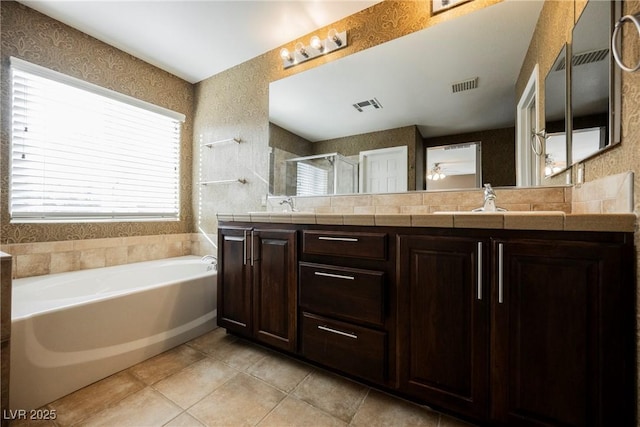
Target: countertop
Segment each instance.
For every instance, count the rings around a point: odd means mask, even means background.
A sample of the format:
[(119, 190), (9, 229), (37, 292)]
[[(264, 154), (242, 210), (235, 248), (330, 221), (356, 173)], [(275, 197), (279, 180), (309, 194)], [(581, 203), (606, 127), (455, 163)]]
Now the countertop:
[(301, 212), (263, 212), (218, 214), (216, 218), (220, 221), (334, 225), (381, 226), (458, 228), (567, 231), (636, 232), (637, 215), (633, 213), (589, 214), (569, 214), (559, 211), (513, 211), (489, 213), (475, 213), (463, 211), (427, 214), (321, 214)]

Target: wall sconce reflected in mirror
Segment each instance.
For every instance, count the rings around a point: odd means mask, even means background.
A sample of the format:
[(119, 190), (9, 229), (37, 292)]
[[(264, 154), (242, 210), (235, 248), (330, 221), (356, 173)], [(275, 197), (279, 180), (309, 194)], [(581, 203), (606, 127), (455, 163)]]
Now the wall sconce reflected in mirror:
[(302, 42), (298, 42), (292, 54), (288, 49), (284, 48), (279, 52), (283, 60), (283, 66), (285, 69), (322, 55), (341, 49), (347, 46), (347, 31), (339, 32), (332, 28), (328, 33), (327, 38), (324, 40), (317, 36), (313, 36), (310, 40), (309, 46), (305, 46)]

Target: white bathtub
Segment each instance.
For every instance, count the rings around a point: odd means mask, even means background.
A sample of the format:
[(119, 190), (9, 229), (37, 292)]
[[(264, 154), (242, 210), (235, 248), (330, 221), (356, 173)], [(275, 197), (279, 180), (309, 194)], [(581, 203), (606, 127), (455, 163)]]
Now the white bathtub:
[(13, 280), (11, 346), (10, 409), (34, 409), (103, 378), (216, 328), (216, 274), (195, 255), (167, 259)]

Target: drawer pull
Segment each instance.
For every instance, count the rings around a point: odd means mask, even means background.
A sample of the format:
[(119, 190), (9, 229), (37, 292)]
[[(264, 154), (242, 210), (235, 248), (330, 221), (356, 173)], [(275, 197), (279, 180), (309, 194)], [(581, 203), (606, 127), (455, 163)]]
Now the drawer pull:
[(350, 333), (345, 332), (330, 328), (326, 326), (319, 325), (317, 328), (324, 331), (336, 334), (354, 339), (358, 338), (356, 334)]
[(358, 239), (356, 238), (339, 237), (335, 237), (319, 236), (318, 239), (320, 240), (333, 241), (352, 242), (358, 242)]
[(503, 304), (504, 280), (503, 274), (504, 267), (503, 262), (504, 264), (503, 255), (503, 244), (499, 242), (498, 247), (498, 253), (499, 251), (498, 258), (498, 303)]
[(355, 280), (355, 277), (351, 276), (335, 274), (330, 273), (318, 272), (317, 271), (313, 273), (317, 276), (321, 276), (334, 278), (350, 280)]
[(482, 300), (482, 285), (483, 287), (482, 280), (483, 276), (482, 265), (482, 246), (483, 246), (482, 242), (478, 242), (477, 255), (477, 264), (478, 262), (477, 269), (477, 300)]

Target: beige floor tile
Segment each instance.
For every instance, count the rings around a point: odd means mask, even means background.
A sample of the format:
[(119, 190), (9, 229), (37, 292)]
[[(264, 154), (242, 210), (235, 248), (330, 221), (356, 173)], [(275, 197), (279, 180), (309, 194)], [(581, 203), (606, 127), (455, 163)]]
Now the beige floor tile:
[(210, 349), (208, 354), (212, 357), (219, 359), (228, 364), (232, 367), (239, 370), (245, 370), (264, 358), (269, 352), (263, 348), (242, 339), (238, 339), (231, 342), (227, 342), (215, 348)]
[(111, 406), (130, 395), (143, 389), (146, 385), (125, 370), (90, 385), (57, 400), (48, 405), (52, 409), (56, 411), (56, 421), (59, 426), (68, 426), (74, 424)]
[(148, 387), (126, 398), (115, 405), (82, 422), (81, 426), (102, 426), (109, 427), (118, 426), (155, 427), (163, 425), (177, 416), (182, 410), (155, 390)]
[(261, 379), (279, 389), (288, 393), (294, 389), (313, 369), (307, 365), (276, 353), (269, 353), (267, 356), (247, 369), (246, 372)]
[(166, 378), (155, 384), (154, 388), (163, 394), (184, 409), (188, 408), (216, 389), (237, 374), (237, 371), (220, 361), (210, 358), (205, 358), (183, 369), (177, 373)]
[(193, 348), (203, 352), (209, 354), (224, 345), (228, 343), (236, 341), (238, 338), (231, 334), (227, 334), (225, 328), (218, 328), (186, 343)]
[(173, 374), (199, 360), (206, 356), (202, 353), (186, 345), (181, 345), (151, 358), (132, 367), (128, 371), (147, 384), (153, 384), (168, 376)]
[(367, 393), (368, 388), (335, 375), (319, 371), (314, 371), (302, 381), (298, 387), (293, 391), (292, 395), (326, 412), (339, 419), (349, 423), (352, 419)]
[(284, 398), (285, 394), (263, 382), (246, 374), (241, 373), (217, 389), (188, 410), (188, 413), (208, 426), (234, 426), (255, 425), (261, 420)]
[(258, 424), (258, 427), (283, 427), (287, 426), (296, 427), (315, 427), (319, 426), (326, 427), (335, 427), (348, 426), (345, 422), (333, 417), (317, 408), (307, 403), (292, 397), (287, 397), (270, 413)]
[(436, 412), (374, 390), (371, 390), (365, 399), (354, 418), (351, 425), (357, 427), (392, 427), (411, 426), (438, 427), (440, 414)]
[(190, 415), (188, 413), (184, 412), (163, 426), (166, 427), (205, 427), (203, 424)]

